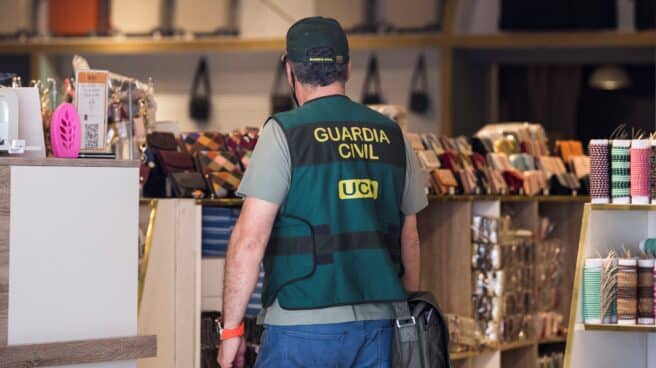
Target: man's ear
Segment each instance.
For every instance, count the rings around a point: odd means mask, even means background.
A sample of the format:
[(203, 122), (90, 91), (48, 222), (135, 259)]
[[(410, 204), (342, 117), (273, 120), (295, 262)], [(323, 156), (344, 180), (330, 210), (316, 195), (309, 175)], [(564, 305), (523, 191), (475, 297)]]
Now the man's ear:
[(287, 79), (290, 87), (294, 86), (293, 85), (293, 81), (291, 64), (289, 62), (285, 62), (285, 67)]
[(350, 61), (349, 62), (347, 65), (347, 69), (346, 78), (345, 82), (349, 81), (351, 76), (352, 69), (352, 65)]

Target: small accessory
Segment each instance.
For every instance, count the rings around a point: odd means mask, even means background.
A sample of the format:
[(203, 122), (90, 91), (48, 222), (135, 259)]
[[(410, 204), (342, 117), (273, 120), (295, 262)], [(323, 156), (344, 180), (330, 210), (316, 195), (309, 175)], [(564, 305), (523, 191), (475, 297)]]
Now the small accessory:
[(428, 94), (428, 79), (425, 61), (425, 57), (422, 52), (419, 56), (417, 63), (412, 75), (410, 99), (409, 104), (410, 110), (418, 114), (424, 114), (430, 109), (430, 97)]
[(175, 197), (190, 198), (201, 199), (207, 197), (207, 185), (202, 175), (196, 172), (175, 172), (170, 174), (171, 184), (172, 190)]
[[(206, 58), (202, 57), (200, 61), (194, 76), (191, 93), (191, 98), (189, 107), (190, 111), (190, 117), (195, 121), (204, 123), (208, 122), (211, 114), (211, 88), (209, 72)], [(204, 84), (204, 93), (200, 93), (201, 83)]]
[(192, 156), (185, 152), (167, 151), (157, 151), (155, 154), (160, 167), (161, 167), (164, 175), (168, 176), (173, 173), (178, 172), (191, 172), (195, 171)]
[(147, 135), (146, 140), (149, 147), (155, 150), (176, 151), (178, 150), (178, 143), (176, 139), (174, 134), (169, 132), (154, 132)]
[[(377, 58), (375, 54), (371, 54), (366, 72), (362, 95), (362, 103), (366, 105), (374, 105), (383, 104), (384, 100), (382, 96), (380, 76), (379, 73)], [(373, 92), (370, 92), (370, 85), (373, 83), (374, 88)]]
[(245, 326), (243, 321), (237, 328), (231, 329), (227, 329), (223, 328), (223, 324), (220, 322), (218, 326), (219, 330), (220, 340), (223, 341), (232, 338), (244, 336), (245, 332)]
[(80, 120), (76, 108), (72, 104), (66, 103), (62, 103), (54, 112), (51, 119), (50, 138), (54, 157), (61, 158), (77, 158), (80, 150)]

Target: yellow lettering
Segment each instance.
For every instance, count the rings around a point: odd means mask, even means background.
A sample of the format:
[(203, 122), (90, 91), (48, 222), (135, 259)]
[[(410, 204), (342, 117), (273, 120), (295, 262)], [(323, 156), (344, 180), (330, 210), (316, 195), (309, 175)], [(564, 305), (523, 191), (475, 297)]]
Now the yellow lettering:
[[(331, 140), (336, 142), (340, 140), (339, 132), (339, 128), (335, 127), (336, 128), (327, 128), (328, 132), (328, 134)], [(334, 136), (333, 137), (333, 132), (336, 135)]]
[(360, 127), (352, 127), (351, 130), (351, 132), (353, 136), (354, 141), (362, 140), (362, 132)]
[(328, 139), (328, 135), (327, 137), (325, 128), (319, 127), (314, 130), (314, 134), (315, 140), (322, 143), (327, 141)]
[(387, 144), (391, 144), (391, 142), (386, 134), (384, 130), (381, 129), (380, 132), (380, 142), (386, 142)]
[(351, 179), (347, 180), (340, 180), (338, 183), (338, 196), (340, 200), (355, 199), (364, 199), (369, 198), (374, 200), (378, 198), (378, 194), (379, 186), (377, 181), (369, 179)]
[[(349, 145), (345, 143), (343, 143), (338, 146), (338, 152), (341, 158), (343, 159), (347, 159), (351, 158), (351, 152), (349, 149)], [(346, 149), (346, 151), (342, 151), (345, 149)]]
[(341, 136), (342, 141), (346, 141), (347, 139), (352, 141), (353, 139), (350, 134), (349, 129), (348, 127), (342, 127), (342, 138)]
[(362, 130), (363, 135), (364, 139), (363, 140), (367, 142), (371, 142), (374, 139), (372, 130), (371, 128), (363, 127)]
[(351, 144), (352, 154), (353, 152), (353, 157), (360, 158), (367, 158), (366, 155), (366, 150), (362, 149), (362, 148), (360, 145), (356, 144)]
[(368, 146), (369, 150), (369, 159), (374, 160), (379, 160), (379, 157), (374, 154), (373, 144), (369, 144)]

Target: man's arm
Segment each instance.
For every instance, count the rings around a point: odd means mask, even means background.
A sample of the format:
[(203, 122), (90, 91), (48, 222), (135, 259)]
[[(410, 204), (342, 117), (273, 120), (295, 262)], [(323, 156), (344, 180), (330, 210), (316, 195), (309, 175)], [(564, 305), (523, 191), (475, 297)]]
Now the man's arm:
[(416, 215), (405, 216), (404, 226), (403, 224), (401, 237), (402, 253), (402, 260), (405, 272), (402, 281), (407, 292), (417, 291), (419, 289), (420, 271), (420, 244), (417, 226)]
[(268, 242), (279, 205), (266, 201), (250, 197), (245, 199), (240, 216), (231, 235), (226, 259), (223, 300), (223, 318), (224, 328), (233, 329), (238, 327), (243, 319), (249, 300), (258, 280), (260, 265), (265, 253), (266, 246)]

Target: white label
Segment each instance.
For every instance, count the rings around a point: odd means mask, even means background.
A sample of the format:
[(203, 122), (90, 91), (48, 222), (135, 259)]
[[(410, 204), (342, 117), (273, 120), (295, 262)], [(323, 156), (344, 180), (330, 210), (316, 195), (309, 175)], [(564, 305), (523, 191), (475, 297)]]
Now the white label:
[(94, 151), (103, 150), (105, 146), (105, 138), (107, 119), (107, 110), (108, 90), (107, 86), (108, 76), (108, 72), (104, 71), (81, 71), (77, 73), (76, 104), (81, 123), (81, 151)]

